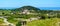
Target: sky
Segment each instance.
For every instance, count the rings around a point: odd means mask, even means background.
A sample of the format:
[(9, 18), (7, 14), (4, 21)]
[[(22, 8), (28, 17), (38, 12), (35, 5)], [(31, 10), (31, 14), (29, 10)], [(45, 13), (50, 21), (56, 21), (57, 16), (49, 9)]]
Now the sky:
[(60, 0), (0, 0), (0, 8), (3, 7), (18, 7), (27, 6), (30, 5), (28, 6), (40, 7), (60, 7)]

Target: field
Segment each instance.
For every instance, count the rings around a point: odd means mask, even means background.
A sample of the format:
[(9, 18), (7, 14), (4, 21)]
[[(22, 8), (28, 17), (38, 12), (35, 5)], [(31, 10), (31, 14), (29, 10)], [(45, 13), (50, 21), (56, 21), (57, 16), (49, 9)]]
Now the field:
[(37, 20), (30, 22), (27, 23), (27, 26), (58, 26), (60, 19), (56, 18), (53, 18), (51, 19), (40, 20)]

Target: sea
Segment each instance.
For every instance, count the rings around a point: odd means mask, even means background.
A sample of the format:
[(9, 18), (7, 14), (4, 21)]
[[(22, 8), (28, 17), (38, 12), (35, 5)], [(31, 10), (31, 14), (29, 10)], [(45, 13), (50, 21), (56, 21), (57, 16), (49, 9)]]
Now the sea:
[[(41, 10), (60, 10), (60, 7), (36, 7), (39, 8)], [(13, 7), (7, 7), (5, 8), (0, 8), (1, 9), (17, 9)]]
[(39, 7), (39, 9), (44, 10), (60, 10), (60, 7)]

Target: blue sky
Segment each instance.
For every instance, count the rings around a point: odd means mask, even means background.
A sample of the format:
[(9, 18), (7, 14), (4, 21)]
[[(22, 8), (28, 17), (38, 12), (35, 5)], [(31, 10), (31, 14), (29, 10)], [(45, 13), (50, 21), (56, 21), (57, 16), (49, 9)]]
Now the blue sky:
[(60, 0), (0, 0), (0, 7), (18, 7), (30, 5), (30, 6), (41, 7), (60, 7)]

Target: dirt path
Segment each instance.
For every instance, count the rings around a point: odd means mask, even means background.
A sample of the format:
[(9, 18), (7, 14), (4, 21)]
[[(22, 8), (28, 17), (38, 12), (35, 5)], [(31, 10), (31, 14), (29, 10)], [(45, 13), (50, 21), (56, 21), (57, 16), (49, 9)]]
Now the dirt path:
[(1, 18), (5, 19), (4, 20), (4, 23), (7, 25), (11, 24), (9, 25), (14, 26), (16, 26), (12, 23), (8, 22), (6, 18), (2, 17), (0, 17)]

